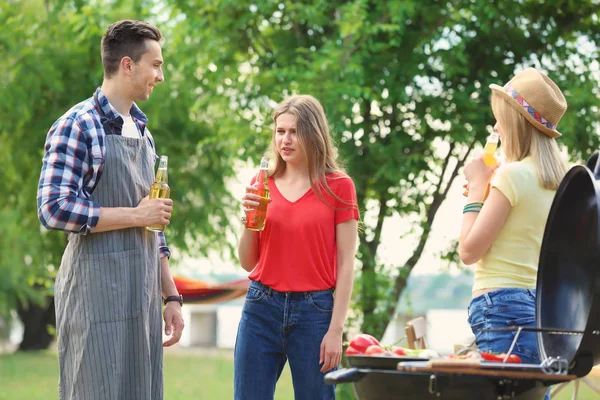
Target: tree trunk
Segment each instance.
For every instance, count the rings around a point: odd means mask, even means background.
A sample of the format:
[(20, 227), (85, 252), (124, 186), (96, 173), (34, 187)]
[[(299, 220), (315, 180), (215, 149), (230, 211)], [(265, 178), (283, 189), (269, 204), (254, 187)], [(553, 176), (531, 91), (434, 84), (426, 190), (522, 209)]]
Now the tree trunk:
[(56, 324), (54, 301), (54, 297), (49, 297), (45, 306), (32, 303), (25, 305), (19, 303), (17, 310), (19, 316), (24, 326), (24, 332), (22, 341), (19, 346), (19, 351), (36, 350), (48, 349), (54, 338), (54, 336), (49, 328), (55, 328)]
[[(441, 205), (446, 198), (451, 186), (474, 146), (475, 139), (470, 144), (466, 152), (462, 157), (454, 154), (456, 143), (450, 141), (450, 148), (443, 162), (441, 172), (438, 176), (438, 182), (434, 192), (432, 201), (426, 206), (424, 218), (421, 224), (422, 231), (417, 246), (410, 257), (401, 268), (402, 273), (399, 273), (395, 280), (392, 292), (388, 298), (382, 299), (376, 283), (376, 256), (381, 237), (380, 236), (384, 220), (387, 213), (386, 204), (387, 197), (385, 192), (380, 193), (378, 221), (375, 230), (375, 238), (367, 243), (364, 233), (361, 237), (361, 248), (363, 255), (362, 279), (364, 300), (360, 303), (363, 314), (363, 321), (361, 325), (361, 330), (371, 334), (378, 338), (382, 338), (389, 324), (394, 317), (400, 297), (407, 284), (407, 279), (421, 257), (429, 236), (434, 219)], [(457, 157), (457, 161), (446, 183), (444, 179), (453, 157)], [(377, 309), (381, 304), (385, 305), (384, 309), (379, 311)]]

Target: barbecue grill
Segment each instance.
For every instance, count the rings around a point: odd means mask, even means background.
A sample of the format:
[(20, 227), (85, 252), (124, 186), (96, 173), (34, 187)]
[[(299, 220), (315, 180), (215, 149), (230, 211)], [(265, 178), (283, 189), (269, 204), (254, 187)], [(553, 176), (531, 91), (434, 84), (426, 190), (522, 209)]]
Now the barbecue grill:
[(389, 399), (420, 400), (429, 398), (494, 400), (501, 399), (543, 399), (549, 385), (572, 380), (587, 375), (593, 366), (600, 363), (600, 238), (599, 232), (600, 186), (600, 165), (596, 153), (585, 165), (571, 168), (559, 186), (548, 217), (542, 244), (537, 278), (536, 328), (518, 328), (517, 336), (523, 330), (536, 331), (542, 364), (513, 364), (472, 360), (426, 360), (411, 358), (348, 356), (350, 367), (329, 373), (324, 378), (328, 384), (353, 383), (359, 400), (385, 400)]

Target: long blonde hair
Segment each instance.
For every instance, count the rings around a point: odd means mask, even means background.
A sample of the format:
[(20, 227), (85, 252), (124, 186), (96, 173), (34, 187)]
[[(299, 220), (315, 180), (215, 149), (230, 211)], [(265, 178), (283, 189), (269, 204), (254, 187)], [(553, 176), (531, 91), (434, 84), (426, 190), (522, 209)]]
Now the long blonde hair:
[(529, 156), (533, 159), (543, 188), (551, 190), (556, 190), (567, 171), (567, 166), (560, 153), (556, 140), (546, 135), (539, 130), (509, 104), (507, 100), (493, 92), (491, 100), (491, 105), (494, 116), (502, 128), (501, 142), (504, 153), (508, 162), (520, 161)]
[(330, 174), (330, 179), (337, 179), (349, 177), (339, 162), (337, 150), (334, 145), (330, 133), (328, 122), (323, 108), (317, 99), (309, 95), (294, 95), (283, 100), (275, 109), (272, 116), (274, 125), (270, 153), (270, 158), (274, 163), (272, 167), (272, 175), (277, 176), (285, 171), (286, 165), (277, 148), (275, 139), (278, 117), (283, 114), (288, 113), (296, 116), (296, 134), (299, 142), (307, 158), (309, 181), (311, 186), (320, 200), (324, 201), (323, 189), (337, 200), (352, 207), (357, 204), (350, 204), (337, 196), (328, 185), (326, 177)]

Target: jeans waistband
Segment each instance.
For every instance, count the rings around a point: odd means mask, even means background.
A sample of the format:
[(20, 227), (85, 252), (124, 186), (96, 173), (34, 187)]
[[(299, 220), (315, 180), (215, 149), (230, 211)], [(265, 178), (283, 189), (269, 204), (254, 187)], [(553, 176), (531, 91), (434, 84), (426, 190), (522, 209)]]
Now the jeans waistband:
[(250, 286), (256, 289), (263, 290), (269, 295), (275, 294), (281, 296), (299, 296), (306, 297), (311, 295), (315, 295), (329, 293), (334, 293), (334, 288), (324, 290), (310, 291), (288, 292), (283, 292), (275, 290), (268, 286), (261, 283), (262, 282), (251, 280)]
[(471, 304), (481, 303), (485, 302), (488, 307), (494, 306), (494, 299), (500, 297), (504, 297), (513, 296), (518, 297), (524, 295), (528, 296), (532, 299), (535, 299), (536, 295), (536, 289), (509, 288), (504, 289), (500, 289), (488, 292), (476, 297), (471, 300)]

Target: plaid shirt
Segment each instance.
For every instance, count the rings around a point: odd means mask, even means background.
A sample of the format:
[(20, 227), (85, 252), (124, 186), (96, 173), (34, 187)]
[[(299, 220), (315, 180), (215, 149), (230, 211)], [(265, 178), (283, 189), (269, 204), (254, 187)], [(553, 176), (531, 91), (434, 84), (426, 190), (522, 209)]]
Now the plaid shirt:
[[(53, 124), (46, 138), (45, 151), (37, 195), (38, 216), (43, 226), (49, 229), (61, 230), (75, 233), (86, 234), (93, 231), (99, 219), (101, 205), (91, 201), (89, 199), (101, 176), (106, 148), (104, 141), (105, 134), (93, 97), (74, 106)], [(142, 136), (147, 137), (153, 149), (155, 148), (154, 142), (149, 130), (145, 129), (148, 119), (134, 103), (129, 113), (142, 132)], [(110, 104), (102, 92), (97, 88), (98, 102), (108, 118), (120, 118), (118, 113)], [(163, 232), (158, 232), (160, 255), (170, 257), (170, 252)], [(120, 133), (116, 128), (116, 134)]]

